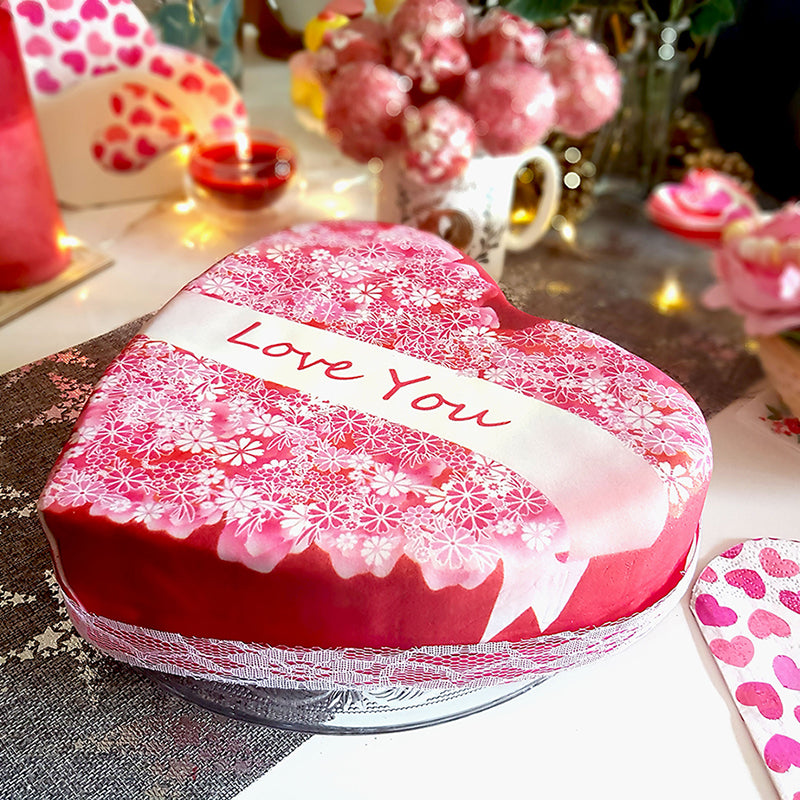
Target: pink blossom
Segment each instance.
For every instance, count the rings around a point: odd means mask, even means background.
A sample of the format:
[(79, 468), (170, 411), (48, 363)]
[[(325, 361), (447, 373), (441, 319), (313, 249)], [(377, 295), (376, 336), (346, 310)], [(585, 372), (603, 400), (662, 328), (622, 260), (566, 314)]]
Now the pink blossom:
[(478, 68), (468, 75), (461, 103), (474, 117), (479, 140), (487, 152), (493, 155), (518, 153), (543, 141), (552, 128), (556, 118), (556, 95), (550, 78), (547, 73), (527, 63), (507, 61), (501, 61)]
[(504, 59), (523, 61), (539, 66), (541, 62), (547, 37), (544, 31), (534, 24), (500, 8), (494, 8), (476, 24), (469, 48), (473, 66), (477, 67)]
[(313, 55), (316, 70), (324, 84), (329, 84), (336, 72), (346, 64), (360, 62), (385, 63), (388, 59), (387, 31), (381, 21), (367, 17), (358, 17), (343, 27), (330, 29), (324, 33), (322, 45)]
[(408, 144), (405, 153), (405, 163), (409, 173), (423, 183), (439, 183), (454, 179), (465, 170), (475, 152), (476, 140), (473, 119), (469, 114), (448, 99), (440, 97), (423, 106), (417, 114), (406, 114), (405, 129)]
[(343, 67), (331, 83), (325, 107), (325, 121), (328, 132), (337, 142), (342, 152), (359, 162), (368, 162), (371, 158), (386, 155), (402, 135), (401, 123), (403, 112), (409, 104), (408, 90), (410, 81), (387, 67), (369, 62), (360, 62)]
[(680, 183), (665, 183), (657, 186), (648, 199), (646, 207), (651, 220), (660, 227), (683, 238), (699, 243), (718, 245), (725, 226), (738, 219), (754, 216), (758, 213), (758, 207), (751, 195), (736, 181), (728, 176), (710, 169), (692, 169)]
[(550, 36), (544, 51), (543, 67), (549, 72), (556, 94), (556, 127), (569, 136), (579, 138), (599, 128), (613, 116), (619, 106), (621, 94), (621, 78), (612, 59), (600, 45), (588, 39), (577, 36), (567, 28)]
[(746, 331), (752, 335), (771, 335), (800, 326), (800, 204), (790, 204), (766, 218), (752, 217), (738, 222), (726, 229), (721, 247), (714, 253), (713, 266), (718, 282), (705, 294), (704, 301), (711, 308), (728, 307), (743, 315)]

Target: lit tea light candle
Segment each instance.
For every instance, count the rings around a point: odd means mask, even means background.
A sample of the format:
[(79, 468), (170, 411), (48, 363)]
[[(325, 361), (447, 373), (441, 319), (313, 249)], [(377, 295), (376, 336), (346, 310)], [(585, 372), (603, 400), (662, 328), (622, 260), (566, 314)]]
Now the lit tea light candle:
[(0, 133), (0, 260), (0, 290), (21, 289), (49, 280), (65, 269), (70, 262), (70, 240), (65, 234), (53, 188), (36, 118), (27, 85), (11, 13), (0, 3)]
[(240, 211), (254, 211), (270, 206), (285, 192), (295, 174), (296, 156), (290, 144), (271, 132), (249, 129), (201, 139), (194, 147), (189, 159), (188, 180), (190, 194), (200, 201), (209, 201), (223, 210)]

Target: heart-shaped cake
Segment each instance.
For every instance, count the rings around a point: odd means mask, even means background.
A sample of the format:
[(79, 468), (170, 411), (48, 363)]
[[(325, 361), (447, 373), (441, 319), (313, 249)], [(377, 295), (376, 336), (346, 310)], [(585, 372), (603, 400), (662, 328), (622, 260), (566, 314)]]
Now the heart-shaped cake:
[(223, 259), (179, 293), (112, 363), (91, 397), (42, 494), (40, 506), (66, 602), (78, 629), (98, 647), (126, 661), (168, 671), (281, 686), (358, 686), (375, 682), (489, 684), (586, 662), (641, 633), (677, 601), (694, 543), (711, 467), (710, 439), (702, 415), (684, 390), (653, 366), (592, 333), (524, 314), (511, 306), (479, 266), (441, 239), (406, 227), (355, 221), (310, 224), (277, 233)]

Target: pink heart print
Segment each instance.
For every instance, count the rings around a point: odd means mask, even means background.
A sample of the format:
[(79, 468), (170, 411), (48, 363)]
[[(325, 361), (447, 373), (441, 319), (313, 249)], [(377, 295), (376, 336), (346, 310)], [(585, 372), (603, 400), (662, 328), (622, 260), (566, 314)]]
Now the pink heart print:
[(747, 682), (739, 685), (736, 691), (736, 698), (741, 704), (757, 708), (760, 714), (767, 719), (779, 719), (783, 712), (783, 704), (776, 690), (769, 683), (757, 682)]
[(759, 639), (764, 639), (771, 635), (785, 638), (791, 635), (791, 627), (787, 621), (771, 612), (764, 609), (758, 609), (750, 615), (748, 622), (748, 628), (753, 635)]
[(800, 542), (777, 539), (755, 539), (738, 544), (713, 559), (701, 573), (693, 589), (690, 607), (739, 712), (782, 800), (800, 800), (800, 649), (794, 646), (795, 615), (800, 613)]
[(765, 547), (759, 555), (759, 560), (765, 571), (769, 576), (776, 577), (791, 577), (800, 573), (800, 565), (796, 562), (790, 559), (782, 559), (777, 551), (769, 547)]
[(193, 138), (192, 124), (179, 113), (167, 99), (140, 83), (126, 83), (110, 95), (109, 102), (111, 122), (95, 133), (92, 142), (92, 151), (95, 158), (105, 169), (117, 172), (135, 172), (144, 168), (156, 157)]
[(725, 606), (721, 606), (711, 594), (701, 594), (697, 596), (695, 606), (697, 615), (704, 624), (722, 627), (726, 627), (734, 624), (737, 620), (738, 616), (734, 610)]
[(800, 691), (800, 670), (795, 662), (791, 657), (784, 655), (778, 655), (773, 662), (773, 670), (780, 684), (788, 689)]
[(756, 599), (760, 599), (764, 597), (765, 593), (765, 585), (763, 580), (758, 573), (750, 569), (736, 569), (728, 571), (725, 575), (725, 579), (730, 585), (741, 589), (750, 597)]
[(743, 667), (750, 663), (754, 654), (754, 646), (751, 640), (743, 636), (737, 636), (729, 641), (723, 638), (715, 639), (709, 642), (709, 646), (712, 652), (718, 660), (735, 667)]

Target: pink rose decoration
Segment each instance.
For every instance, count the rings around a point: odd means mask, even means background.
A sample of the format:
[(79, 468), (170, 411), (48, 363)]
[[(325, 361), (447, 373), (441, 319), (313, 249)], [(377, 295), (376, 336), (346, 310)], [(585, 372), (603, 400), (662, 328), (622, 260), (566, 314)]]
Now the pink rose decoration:
[(760, 210), (750, 194), (735, 180), (713, 170), (691, 170), (681, 183), (666, 183), (659, 186), (651, 193), (646, 205), (647, 213), (656, 225), (678, 236), (700, 244), (718, 245), (724, 228), (732, 222), (757, 215)]
[(619, 106), (621, 95), (621, 79), (613, 60), (601, 46), (590, 40), (577, 36), (567, 28), (550, 36), (545, 48), (543, 66), (550, 74), (556, 94), (557, 129), (574, 138), (579, 138), (597, 129), (611, 118)]
[(753, 216), (738, 222), (727, 229), (720, 248), (714, 253), (713, 266), (718, 282), (705, 294), (704, 301), (709, 308), (727, 307), (743, 315), (746, 332), (751, 335), (766, 336), (800, 327), (800, 205), (791, 204), (765, 219)]

